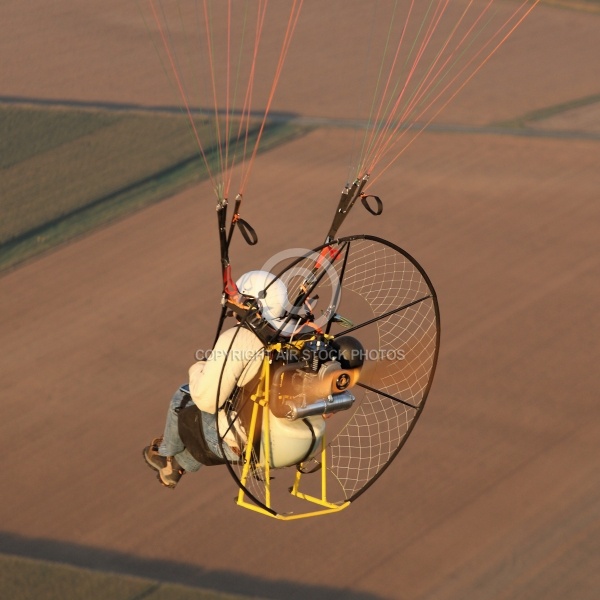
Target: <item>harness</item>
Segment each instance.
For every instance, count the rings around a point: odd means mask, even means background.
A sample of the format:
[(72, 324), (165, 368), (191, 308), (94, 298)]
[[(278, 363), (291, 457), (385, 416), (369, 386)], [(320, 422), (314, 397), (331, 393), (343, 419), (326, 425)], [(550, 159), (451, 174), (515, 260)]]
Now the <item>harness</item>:
[(196, 460), (206, 466), (212, 466), (226, 464), (229, 460), (214, 453), (210, 448), (207, 443), (204, 435), (202, 413), (198, 407), (193, 403), (189, 390), (189, 385), (185, 384), (180, 387), (183, 396), (179, 405), (176, 410), (178, 414), (178, 427), (179, 435), (185, 447)]

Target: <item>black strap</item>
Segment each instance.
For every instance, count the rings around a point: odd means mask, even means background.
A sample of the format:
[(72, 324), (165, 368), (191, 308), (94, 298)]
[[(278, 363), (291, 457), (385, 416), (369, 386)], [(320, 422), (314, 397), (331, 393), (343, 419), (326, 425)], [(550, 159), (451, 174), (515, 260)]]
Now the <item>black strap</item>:
[[(377, 216), (381, 215), (383, 211), (383, 204), (379, 196), (372, 195), (361, 195), (361, 201), (366, 210), (371, 214)], [(373, 198), (376, 204), (376, 209), (372, 209), (367, 199), (369, 198)]]
[(236, 222), (239, 229), (243, 237), (248, 244), (252, 246), (258, 242), (258, 238), (256, 232), (244, 219), (238, 218)]
[(191, 400), (191, 395), (188, 393), (184, 393), (180, 402), (179, 406), (175, 408), (175, 412), (178, 413), (182, 410), (188, 405)]

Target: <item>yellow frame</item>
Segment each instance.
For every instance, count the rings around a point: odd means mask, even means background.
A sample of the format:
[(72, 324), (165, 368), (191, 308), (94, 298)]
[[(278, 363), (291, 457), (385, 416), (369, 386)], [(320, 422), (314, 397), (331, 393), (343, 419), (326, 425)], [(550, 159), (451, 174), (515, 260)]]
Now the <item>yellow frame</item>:
[(269, 463), (271, 455), (270, 448), (269, 406), (270, 368), (271, 362), (269, 358), (271, 351), (281, 351), (281, 344), (274, 344), (266, 349), (265, 357), (263, 361), (260, 383), (256, 391), (251, 397), (253, 404), (251, 420), (248, 430), (248, 440), (254, 440), (258, 418), (262, 418), (261, 444), (263, 444), (265, 460), (264, 470), (265, 482), (265, 508), (247, 500), (244, 489), (251, 474), (252, 456), (252, 443), (247, 443), (244, 455), (244, 464), (240, 480), (241, 486), (239, 490), (236, 502), (239, 506), (279, 520), (292, 520), (328, 514), (341, 511), (351, 505), (349, 501), (341, 503), (333, 503), (327, 500), (327, 487), (326, 480), (327, 472), (325, 435), (321, 441), (321, 497), (315, 497), (300, 492), (301, 472), (297, 469), (293, 484), (290, 490), (291, 495), (307, 502), (311, 507), (315, 505), (323, 507), (319, 510), (315, 510), (299, 513), (278, 513), (271, 507), (270, 471), (271, 467)]

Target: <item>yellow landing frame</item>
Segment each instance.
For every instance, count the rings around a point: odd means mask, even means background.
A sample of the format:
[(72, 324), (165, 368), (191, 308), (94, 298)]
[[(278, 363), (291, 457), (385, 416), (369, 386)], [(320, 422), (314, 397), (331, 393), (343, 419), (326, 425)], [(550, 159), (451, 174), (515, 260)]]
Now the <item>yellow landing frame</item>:
[[(269, 354), (271, 350), (280, 351), (280, 344), (269, 347), (263, 362), (261, 378), (257, 391), (251, 397), (253, 406), (250, 425), (248, 431), (248, 440), (254, 440), (258, 419), (262, 417), (262, 437), (261, 441), (265, 462), (263, 466), (263, 473), (265, 481), (265, 500), (264, 507), (247, 500), (245, 491), (241, 486), (236, 501), (239, 506), (279, 520), (294, 520), (338, 512), (348, 507), (351, 502), (333, 503), (327, 500), (327, 485), (326, 481), (327, 469), (325, 435), (321, 441), (321, 496), (317, 497), (302, 493), (300, 487), (302, 473), (297, 469), (292, 487), (290, 489), (290, 494), (307, 503), (309, 507), (322, 507), (317, 510), (309, 510), (299, 513), (278, 513), (272, 508), (270, 476), (271, 466), (269, 462), (271, 455), (270, 447), (269, 406), (270, 366)], [(244, 462), (240, 482), (245, 489), (249, 478), (253, 476), (251, 472), (252, 464), (252, 444), (247, 444), (245, 451)]]

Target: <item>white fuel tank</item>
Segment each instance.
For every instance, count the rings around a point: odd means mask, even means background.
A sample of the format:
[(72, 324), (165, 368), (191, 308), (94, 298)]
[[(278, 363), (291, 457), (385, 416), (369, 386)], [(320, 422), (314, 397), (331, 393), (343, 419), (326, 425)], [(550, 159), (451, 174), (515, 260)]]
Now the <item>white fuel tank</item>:
[[(270, 451), (270, 468), (279, 468), (291, 466), (306, 460), (320, 449), (320, 444), (325, 431), (325, 421), (321, 415), (316, 415), (292, 421), (285, 418), (277, 418), (269, 410), (269, 425), (270, 437), (269, 441)], [(266, 428), (264, 427), (261, 441), (260, 460), (261, 467), (265, 465), (266, 446), (265, 435)]]

